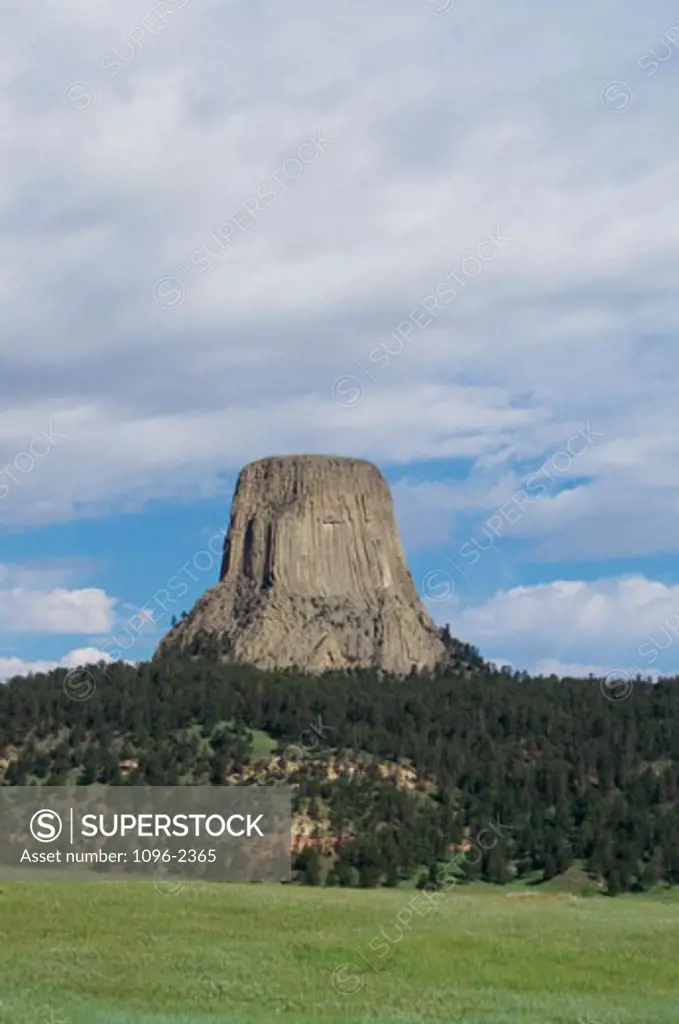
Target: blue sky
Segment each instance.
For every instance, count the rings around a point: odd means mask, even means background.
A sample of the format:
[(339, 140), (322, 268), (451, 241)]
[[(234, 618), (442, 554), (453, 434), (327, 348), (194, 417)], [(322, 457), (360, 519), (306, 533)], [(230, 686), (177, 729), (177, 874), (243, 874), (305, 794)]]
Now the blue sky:
[[(679, 18), (670, 2), (621, 0), (564, 5), (436, 0), (348, 0), (340, 5), (223, 0), (28, 0), (5, 13), (0, 48), (0, 123), (3, 141), (0, 248), (3, 324), (0, 333), (0, 675), (95, 659), (122, 646), (130, 660), (149, 656), (170, 620), (218, 579), (220, 539), (238, 469), (251, 459), (294, 451), (355, 455), (376, 461), (391, 484), (412, 577), (435, 618), (493, 659), (544, 672), (679, 671), (679, 461), (677, 457), (679, 148), (673, 128), (679, 75)], [(179, 573), (187, 589), (174, 605), (158, 596)]]

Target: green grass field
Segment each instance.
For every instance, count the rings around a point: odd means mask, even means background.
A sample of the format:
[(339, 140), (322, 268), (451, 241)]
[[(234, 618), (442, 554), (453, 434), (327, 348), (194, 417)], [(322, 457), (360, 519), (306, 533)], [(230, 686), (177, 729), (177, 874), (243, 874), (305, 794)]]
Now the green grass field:
[(0, 884), (0, 1021), (4, 1024), (183, 1024), (226, 1022), (230, 1024), (370, 1022), (389, 1024), (460, 1021), (490, 1024), (676, 1024), (679, 1019), (679, 900), (672, 895), (574, 899), (555, 893), (511, 897), (499, 888), (459, 888), (438, 897), (436, 910), (423, 903), (408, 909), (414, 890), (336, 890), (274, 885), (188, 885), (176, 895), (156, 891), (152, 883), (38, 884)]

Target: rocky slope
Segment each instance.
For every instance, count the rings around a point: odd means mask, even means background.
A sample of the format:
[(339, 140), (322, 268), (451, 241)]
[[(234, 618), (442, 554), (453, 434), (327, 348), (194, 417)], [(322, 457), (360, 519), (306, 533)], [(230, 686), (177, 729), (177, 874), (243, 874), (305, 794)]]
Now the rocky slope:
[(157, 653), (211, 654), (232, 662), (251, 663), (263, 668), (297, 667), (310, 672), (354, 668), (374, 668), (397, 674), (432, 671), (446, 658), (446, 651), (433, 622), (422, 606), (406, 564), (395, 523), (389, 487), (377, 468), (369, 462), (339, 457), (302, 455), (266, 458), (244, 467), (239, 477), (233, 502), (219, 583), (200, 598), (188, 616), (167, 634)]

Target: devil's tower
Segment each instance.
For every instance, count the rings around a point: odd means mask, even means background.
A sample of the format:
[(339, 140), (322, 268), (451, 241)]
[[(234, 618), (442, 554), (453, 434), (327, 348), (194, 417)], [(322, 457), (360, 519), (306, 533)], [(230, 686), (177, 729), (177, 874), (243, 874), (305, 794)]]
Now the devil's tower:
[(446, 651), (433, 622), (421, 604), (405, 561), (395, 523), (389, 487), (377, 468), (369, 462), (341, 457), (301, 455), (266, 458), (248, 465), (240, 473), (233, 501), (219, 583), (202, 596), (189, 614), (163, 639), (158, 653), (177, 651), (187, 654), (216, 653), (226, 661), (254, 664), (263, 668), (297, 667), (310, 672), (350, 668), (374, 668), (397, 674), (431, 670), (444, 660)]

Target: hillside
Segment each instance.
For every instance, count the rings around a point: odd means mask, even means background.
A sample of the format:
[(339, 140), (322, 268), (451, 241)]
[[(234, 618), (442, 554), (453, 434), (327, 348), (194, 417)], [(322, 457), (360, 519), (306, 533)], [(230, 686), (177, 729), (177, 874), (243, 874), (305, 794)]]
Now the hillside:
[(296, 828), (303, 841), (296, 864), (300, 879), (352, 885), (393, 885), (434, 868), (455, 848), (470, 844), (483, 829), (501, 826), (501, 837), (466, 862), (466, 876), (504, 884), (515, 878), (548, 880), (576, 863), (611, 894), (679, 882), (679, 686), (676, 680), (636, 684), (628, 700), (607, 700), (596, 680), (530, 678), (496, 671), (470, 651), (472, 669), (459, 676), (395, 679), (364, 673), (310, 677), (290, 671), (277, 673), (201, 660), (168, 658), (132, 667), (121, 664), (94, 670), (89, 699), (70, 699), (64, 671), (12, 681), (0, 689), (0, 769), (3, 785), (32, 783), (186, 784), (289, 783), (295, 787)]

